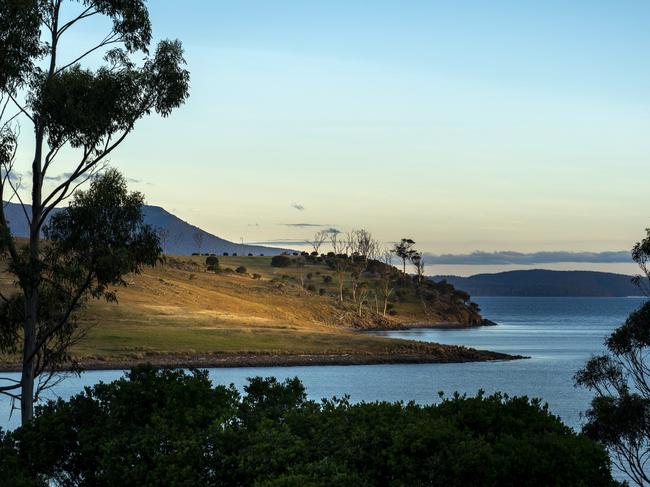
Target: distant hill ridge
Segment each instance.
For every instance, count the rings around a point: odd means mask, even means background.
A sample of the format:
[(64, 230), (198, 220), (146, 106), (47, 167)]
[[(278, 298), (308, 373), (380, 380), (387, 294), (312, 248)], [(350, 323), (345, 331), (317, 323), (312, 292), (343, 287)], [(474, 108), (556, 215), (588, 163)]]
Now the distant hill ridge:
[[(185, 221), (170, 213), (161, 207), (146, 205), (143, 211), (145, 222), (157, 230), (164, 229), (161, 233), (165, 235), (163, 245), (166, 254), (187, 255), (200, 251), (195, 240), (195, 235), (200, 234), (202, 239), (200, 252), (221, 254), (225, 252), (245, 255), (249, 253), (271, 255), (276, 255), (291, 249), (278, 248), (256, 245), (239, 244), (223, 239)], [(27, 237), (29, 233), (27, 220), (20, 205), (16, 203), (5, 203), (5, 213), (14, 236), (21, 237)], [(26, 204), (28, 213), (32, 212), (31, 207)]]
[(519, 296), (542, 297), (618, 297), (637, 296), (642, 294), (638, 287), (631, 282), (632, 276), (612, 273), (589, 271), (558, 271), (537, 269), (528, 270), (509, 271), (491, 274), (479, 274), (468, 277), (448, 276), (433, 276), (434, 281), (444, 280), (474, 296)]

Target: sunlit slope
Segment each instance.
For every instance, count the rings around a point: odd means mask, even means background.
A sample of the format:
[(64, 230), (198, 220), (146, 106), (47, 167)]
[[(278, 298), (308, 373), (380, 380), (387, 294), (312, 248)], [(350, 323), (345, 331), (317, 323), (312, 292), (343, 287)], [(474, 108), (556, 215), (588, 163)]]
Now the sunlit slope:
[[(457, 348), (412, 343), (359, 333), (360, 328), (385, 327), (430, 317), (418, 316), (416, 302), (395, 303), (396, 315), (386, 319), (369, 310), (374, 305), (370, 300), (359, 314), (359, 306), (349, 300), (342, 304), (335, 297), (335, 283), (325, 283), (323, 277), (332, 273), (325, 265), (310, 265), (302, 271), (306, 289), (299, 283), (301, 270), (295, 267), (275, 268), (270, 265), (271, 257), (219, 257), (221, 271), (216, 273), (206, 270), (205, 256), (167, 257), (166, 262), (137, 275), (127, 276), (128, 286), (118, 290), (118, 304), (93, 300), (81, 316), (82, 324), (90, 326), (87, 335), (74, 349), (74, 355), (83, 361), (124, 361), (143, 360), (171, 354), (186, 357), (210, 354), (353, 354), (360, 355), (421, 354), (438, 355), (440, 360), (456, 360)], [(247, 268), (242, 274), (233, 271), (241, 265)], [(3, 287), (9, 286), (8, 276), (4, 276)]]

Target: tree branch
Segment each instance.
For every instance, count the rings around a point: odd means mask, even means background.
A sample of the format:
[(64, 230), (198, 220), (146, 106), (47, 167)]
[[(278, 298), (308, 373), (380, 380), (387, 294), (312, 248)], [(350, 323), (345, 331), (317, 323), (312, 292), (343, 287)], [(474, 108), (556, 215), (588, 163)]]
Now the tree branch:
[(55, 75), (75, 64), (93, 52), (99, 49), (108, 45), (122, 42), (122, 38), (115, 32), (112, 32), (104, 38), (99, 44), (85, 52), (72, 61), (65, 65), (55, 70), (54, 75)]
[(87, 8), (80, 14), (76, 17), (65, 23), (58, 31), (56, 37), (57, 41), (65, 31), (77, 22), (82, 19), (90, 17), (99, 13), (98, 11), (91, 12), (93, 6)]

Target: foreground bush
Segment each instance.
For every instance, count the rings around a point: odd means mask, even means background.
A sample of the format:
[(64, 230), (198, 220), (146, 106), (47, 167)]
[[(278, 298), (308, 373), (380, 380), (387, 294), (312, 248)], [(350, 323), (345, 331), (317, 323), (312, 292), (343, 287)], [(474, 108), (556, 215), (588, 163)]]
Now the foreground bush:
[(375, 486), (567, 485), (600, 486), (614, 484), (610, 477), (608, 457), (600, 446), (566, 427), (537, 402), (498, 395), (472, 398), (455, 397), (436, 406), (394, 403), (349, 404), (346, 400), (308, 402), (302, 384), (296, 379), (280, 383), (273, 379), (252, 378), (241, 397), (234, 387), (212, 386), (205, 373), (140, 367), (111, 384), (99, 384), (66, 401), (52, 402), (39, 409), (32, 423), (0, 439), (0, 478), (14, 480), (8, 485), (45, 485), (49, 482), (73, 486), (206, 486)]

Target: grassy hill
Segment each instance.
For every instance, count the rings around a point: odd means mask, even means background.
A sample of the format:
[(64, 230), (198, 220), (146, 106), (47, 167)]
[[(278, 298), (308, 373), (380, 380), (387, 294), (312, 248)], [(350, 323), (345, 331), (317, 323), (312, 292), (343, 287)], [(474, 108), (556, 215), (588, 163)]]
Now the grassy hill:
[[(423, 362), (463, 361), (507, 358), (501, 354), (474, 351), (466, 348), (397, 340), (360, 333), (361, 329), (402, 327), (412, 323), (456, 323), (460, 325), (478, 324), (481, 319), (475, 309), (459, 299), (462, 295), (437, 293), (437, 303), (424, 308), (420, 298), (416, 298), (413, 285), (402, 283), (390, 303), (391, 315), (383, 316), (377, 302), (369, 300), (362, 307), (347, 298), (341, 303), (337, 297), (337, 285), (334, 281), (325, 283), (334, 272), (322, 262), (315, 262), (302, 267), (292, 266), (283, 268), (271, 267), (271, 257), (220, 256), (219, 272), (209, 271), (205, 263), (206, 256), (167, 257), (165, 262), (139, 275), (129, 276), (129, 286), (118, 290), (119, 304), (92, 301), (81, 317), (82, 323), (90, 326), (86, 337), (74, 349), (74, 356), (87, 366), (96, 368), (128, 366), (141, 361), (180, 365), (238, 365), (342, 363)], [(373, 274), (364, 274), (362, 281), (369, 287), (377, 279)], [(3, 287), (10, 286), (8, 276), (4, 276)]]

